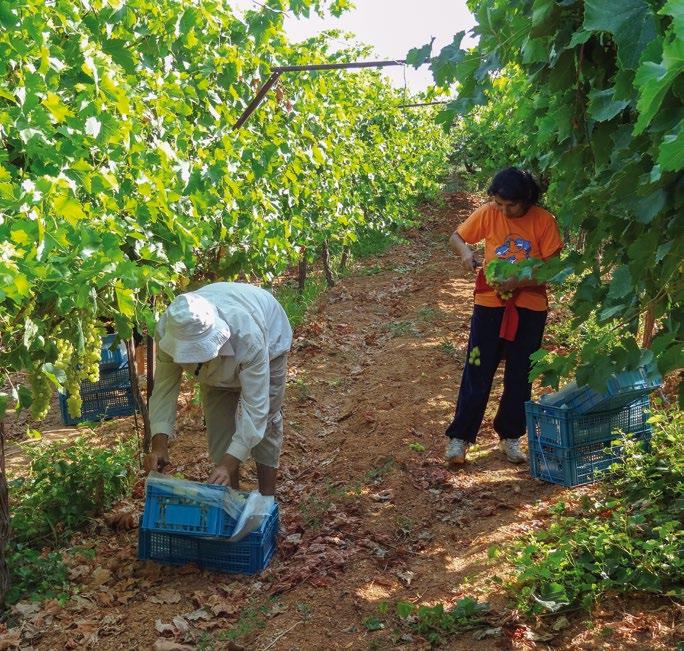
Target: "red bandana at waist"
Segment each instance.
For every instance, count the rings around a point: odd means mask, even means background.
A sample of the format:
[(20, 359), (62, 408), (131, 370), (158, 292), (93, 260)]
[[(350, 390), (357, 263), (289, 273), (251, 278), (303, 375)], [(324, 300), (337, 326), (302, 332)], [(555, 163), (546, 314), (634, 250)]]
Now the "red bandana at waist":
[[(508, 341), (514, 341), (517, 333), (519, 321), (519, 315), (515, 302), (521, 291), (530, 292), (542, 295), (546, 301), (547, 296), (545, 285), (533, 285), (513, 290), (512, 295), (509, 299), (505, 301), (505, 309), (499, 333), (500, 337)], [(474, 294), (492, 291), (496, 292), (495, 288), (489, 285), (481, 268), (476, 278)]]

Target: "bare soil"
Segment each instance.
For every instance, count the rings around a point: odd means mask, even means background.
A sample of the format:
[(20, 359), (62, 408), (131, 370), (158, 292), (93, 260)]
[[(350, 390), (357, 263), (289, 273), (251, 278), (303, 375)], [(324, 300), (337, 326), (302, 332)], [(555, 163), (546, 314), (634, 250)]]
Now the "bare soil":
[[(508, 464), (496, 447), (497, 439), (491, 425), (501, 391), (499, 373), (479, 439), (464, 468), (456, 473), (444, 467), (445, 428), (451, 419), (465, 356), (474, 281), (445, 250), (447, 237), (478, 203), (475, 195), (451, 194), (443, 207), (426, 209), (424, 226), (407, 233), (407, 242), (361, 264), (320, 299), (296, 334), (291, 356), (286, 411), (286, 441), (280, 472), (281, 529), (278, 553), (268, 569), (258, 577), (233, 576), (187, 568), (164, 567), (136, 560), (137, 531), (114, 532), (100, 522), (74, 543), (74, 549), (94, 549), (95, 555), (71, 554), (71, 574), (81, 592), (63, 607), (53, 601), (33, 606), (24, 603), (19, 625), (5, 634), (5, 639), (36, 649), (251, 649), (284, 651), (330, 649), (424, 649), (430, 646), (393, 616), (396, 602), (448, 606), (468, 595), (492, 604), (491, 627), (501, 626), (500, 635), (475, 640), (472, 631), (444, 639), (445, 649), (673, 649), (683, 632), (680, 608), (666, 599), (607, 599), (590, 612), (569, 613), (567, 625), (554, 632), (555, 617), (526, 625), (510, 610), (495, 578), (509, 571), (500, 561), (489, 561), (487, 550), (546, 525), (549, 505), (560, 497), (592, 489), (568, 490), (530, 478), (527, 467)], [(210, 470), (200, 413), (186, 390), (181, 397), (178, 438), (170, 449), (175, 469), (191, 479), (205, 480)], [(141, 483), (120, 510), (142, 511)], [(133, 433), (131, 418), (107, 425), (116, 436)], [(244, 488), (256, 485), (252, 464), (243, 469)], [(370, 631), (376, 619), (385, 628)]]

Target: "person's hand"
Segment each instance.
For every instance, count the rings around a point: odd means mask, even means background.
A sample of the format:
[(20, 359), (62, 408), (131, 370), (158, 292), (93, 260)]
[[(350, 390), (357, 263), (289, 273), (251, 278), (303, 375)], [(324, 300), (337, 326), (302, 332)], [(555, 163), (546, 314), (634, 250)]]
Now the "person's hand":
[(517, 278), (511, 277), (503, 281), (496, 283), (496, 289), (502, 292), (510, 292), (518, 288), (520, 283)]
[(217, 465), (212, 473), (207, 480), (209, 484), (217, 484), (227, 486), (231, 486), (231, 478), (236, 477), (240, 466), (240, 461), (231, 455), (225, 454)]
[(143, 463), (146, 474), (155, 471), (162, 472), (166, 466), (170, 464), (167, 441), (168, 436), (159, 434), (154, 436), (151, 443), (150, 452), (145, 455)]
[(480, 264), (479, 259), (478, 261), (473, 252), (469, 249), (462, 252), (461, 256), (461, 262), (464, 269), (468, 271), (472, 271), (476, 269)]

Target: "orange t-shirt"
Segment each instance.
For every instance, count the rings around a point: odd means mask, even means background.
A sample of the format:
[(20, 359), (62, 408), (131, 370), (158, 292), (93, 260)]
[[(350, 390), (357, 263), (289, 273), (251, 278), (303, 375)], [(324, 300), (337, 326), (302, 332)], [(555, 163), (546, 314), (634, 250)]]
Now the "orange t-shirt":
[[(523, 216), (516, 218), (508, 218), (498, 208), (494, 202), (490, 202), (477, 209), (456, 229), (456, 233), (468, 244), (473, 244), (485, 239), (485, 266), (490, 261), (496, 259), (508, 260), (512, 263), (529, 258), (545, 260), (557, 253), (562, 247), (562, 240), (553, 214), (534, 204)], [(515, 302), (515, 306), (543, 312), (548, 307), (546, 299), (538, 293), (527, 291), (523, 288), (519, 292)], [(475, 294), (475, 304), (490, 307), (503, 307), (504, 303), (493, 290)]]

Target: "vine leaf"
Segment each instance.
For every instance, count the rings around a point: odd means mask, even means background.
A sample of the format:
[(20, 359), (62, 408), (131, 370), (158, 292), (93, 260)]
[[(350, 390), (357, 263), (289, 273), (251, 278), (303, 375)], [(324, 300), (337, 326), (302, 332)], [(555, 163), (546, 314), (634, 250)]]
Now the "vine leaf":
[(633, 69), (637, 67), (642, 52), (652, 41), (656, 36), (656, 29), (655, 16), (647, 3), (642, 0), (585, 0), (585, 13), (583, 29), (589, 31), (608, 32), (612, 34), (618, 49), (618, 59), (624, 68)]

